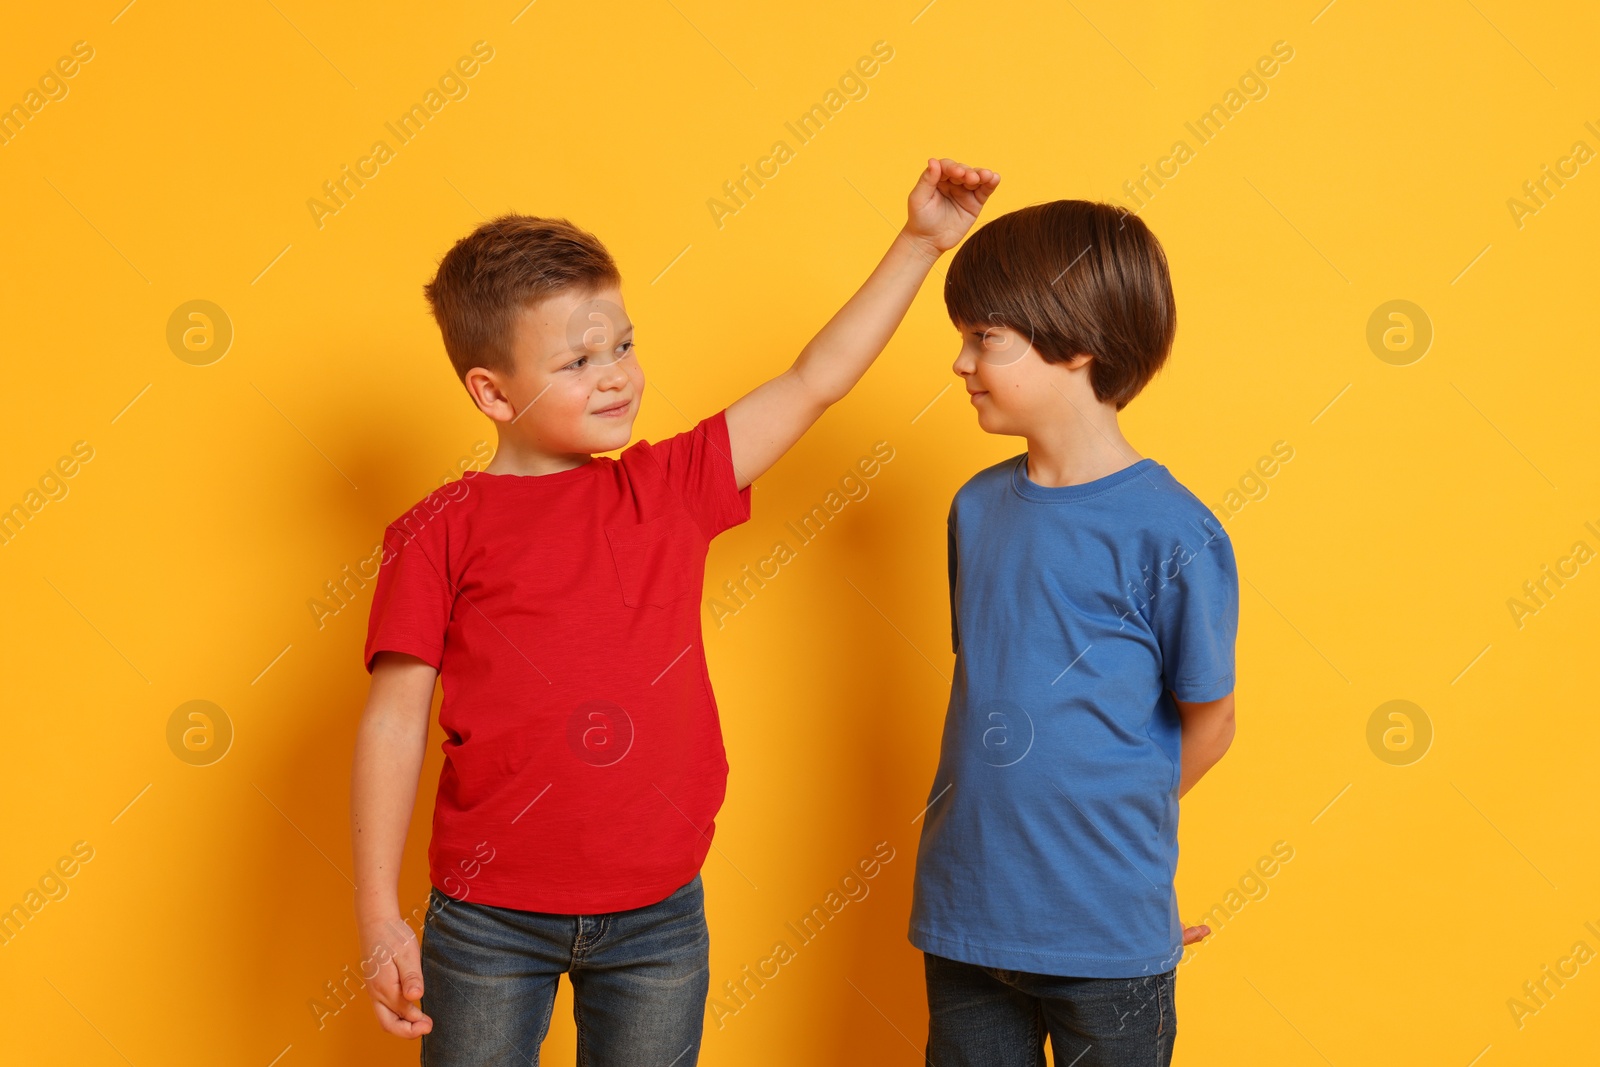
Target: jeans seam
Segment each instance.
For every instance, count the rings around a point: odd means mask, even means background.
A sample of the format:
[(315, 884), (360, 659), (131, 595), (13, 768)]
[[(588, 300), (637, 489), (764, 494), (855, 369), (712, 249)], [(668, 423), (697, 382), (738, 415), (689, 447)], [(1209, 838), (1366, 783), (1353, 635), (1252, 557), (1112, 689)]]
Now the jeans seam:
[(1167, 981), (1162, 977), (1157, 977), (1158, 1024), (1157, 1037), (1154, 1050), (1154, 1067), (1162, 1067), (1168, 1060), (1163, 1056), (1164, 1051), (1163, 1047), (1168, 1010)]
[(584, 929), (584, 916), (574, 916), (574, 935), (571, 955), (574, 963), (582, 959), (589, 945), (589, 939)]
[(588, 1045), (581, 1007), (575, 989), (574, 1002), (574, 1017), (576, 1033), (577, 1059), (578, 1067), (588, 1067), (589, 1061)]

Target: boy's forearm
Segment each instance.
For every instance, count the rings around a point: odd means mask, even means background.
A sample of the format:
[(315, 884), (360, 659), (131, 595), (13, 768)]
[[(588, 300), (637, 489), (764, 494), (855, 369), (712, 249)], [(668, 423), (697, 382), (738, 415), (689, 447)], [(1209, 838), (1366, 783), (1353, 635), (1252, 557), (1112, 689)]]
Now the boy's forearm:
[(989, 170), (974, 170), (952, 160), (930, 160), (907, 200), (907, 222), (871, 275), (807, 345), (789, 368), (728, 405), (726, 422), (736, 489), (743, 491), (776, 463), (831, 406), (844, 398), (886, 346), (938, 257), (959, 242), (1000, 179)]
[(1190, 725), (1185, 725), (1181, 740), (1179, 798), (1188, 792), (1223, 756), (1231, 744), (1234, 733), (1234, 723), (1231, 717), (1220, 722)]
[(398, 881), (406, 837), (413, 810), (425, 747), (427, 723), (424, 719), (419, 737), (415, 724), (368, 711), (358, 731), (352, 780), (352, 833), (355, 870), (357, 913), (364, 918), (380, 918), (398, 910)]
[(1235, 696), (1232, 692), (1218, 699), (1204, 702), (1186, 702), (1173, 697), (1180, 715), (1180, 780), (1178, 794), (1180, 798), (1219, 760), (1231, 745), (1235, 732)]
[(843, 398), (863, 375), (897, 329), (921, 285), (941, 253), (926, 242), (901, 229), (880, 263), (859, 289), (802, 350), (791, 371), (820, 402), (830, 405)]

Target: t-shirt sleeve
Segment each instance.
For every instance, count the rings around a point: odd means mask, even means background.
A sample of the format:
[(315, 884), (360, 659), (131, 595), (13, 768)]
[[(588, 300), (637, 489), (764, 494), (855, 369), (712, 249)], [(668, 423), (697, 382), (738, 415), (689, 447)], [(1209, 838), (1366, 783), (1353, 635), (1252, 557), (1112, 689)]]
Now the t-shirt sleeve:
[(680, 497), (709, 539), (729, 528), (747, 520), (751, 513), (751, 485), (737, 490), (726, 418), (726, 408), (704, 419), (690, 430), (653, 444), (651, 450), (663, 470), (667, 483)]
[(412, 654), (438, 668), (441, 664), (444, 640), (455, 598), (448, 580), (448, 533), (443, 520), (420, 505), (385, 529), (384, 547), (371, 606), (364, 655), (365, 668), (371, 673), (376, 652), (387, 650)]
[(1220, 699), (1233, 691), (1235, 684), (1235, 646), (1238, 616), (1238, 578), (1231, 540), (1214, 519), (1209, 519), (1203, 531), (1194, 526), (1172, 546), (1163, 566), (1177, 571), (1156, 594), (1152, 620), (1162, 659), (1162, 682), (1180, 701), (1196, 703)]

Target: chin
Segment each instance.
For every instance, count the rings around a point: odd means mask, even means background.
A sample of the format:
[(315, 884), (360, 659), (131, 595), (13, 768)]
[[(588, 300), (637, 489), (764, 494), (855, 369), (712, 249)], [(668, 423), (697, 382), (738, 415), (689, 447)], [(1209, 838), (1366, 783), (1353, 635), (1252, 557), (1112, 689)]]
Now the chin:
[(990, 435), (1014, 437), (1026, 437), (1027, 433), (1016, 421), (1008, 419), (992, 419), (986, 424), (980, 424), (980, 428)]
[(631, 439), (633, 425), (635, 421), (634, 416), (619, 422), (607, 429), (602, 429), (591, 434), (596, 446), (590, 451), (609, 451), (623, 446)]

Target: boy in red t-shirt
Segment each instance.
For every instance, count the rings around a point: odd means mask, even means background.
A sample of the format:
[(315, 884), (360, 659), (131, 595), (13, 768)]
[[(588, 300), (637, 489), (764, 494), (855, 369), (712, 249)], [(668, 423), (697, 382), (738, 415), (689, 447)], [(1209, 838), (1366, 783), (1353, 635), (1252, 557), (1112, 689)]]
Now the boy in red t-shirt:
[[(428, 1064), (537, 1063), (561, 972), (573, 983), (579, 1062), (598, 1066), (696, 1063), (708, 982), (708, 943), (699, 874), (724, 794), (727, 766), (700, 633), (699, 600), (710, 539), (749, 518), (750, 485), (859, 380), (894, 332), (936, 259), (959, 242), (1000, 180), (995, 172), (931, 158), (908, 199), (908, 220), (869, 279), (781, 374), (676, 437), (627, 446), (617, 459), (593, 455), (626, 447), (646, 386), (613, 260), (597, 239), (563, 220), (510, 215), (484, 224), (448, 251), (426, 291), (452, 364), (479, 409), (495, 422), (500, 446), (488, 467), (437, 489), (387, 527), (364, 653), (372, 684), (357, 738), (352, 793), (357, 916), (369, 989), (382, 1027), (401, 1037), (421, 1037)], [(398, 873), (424, 755), (435, 679), (444, 686), (439, 722), (447, 738), (429, 850), (431, 895), (420, 946), (398, 907)]]

